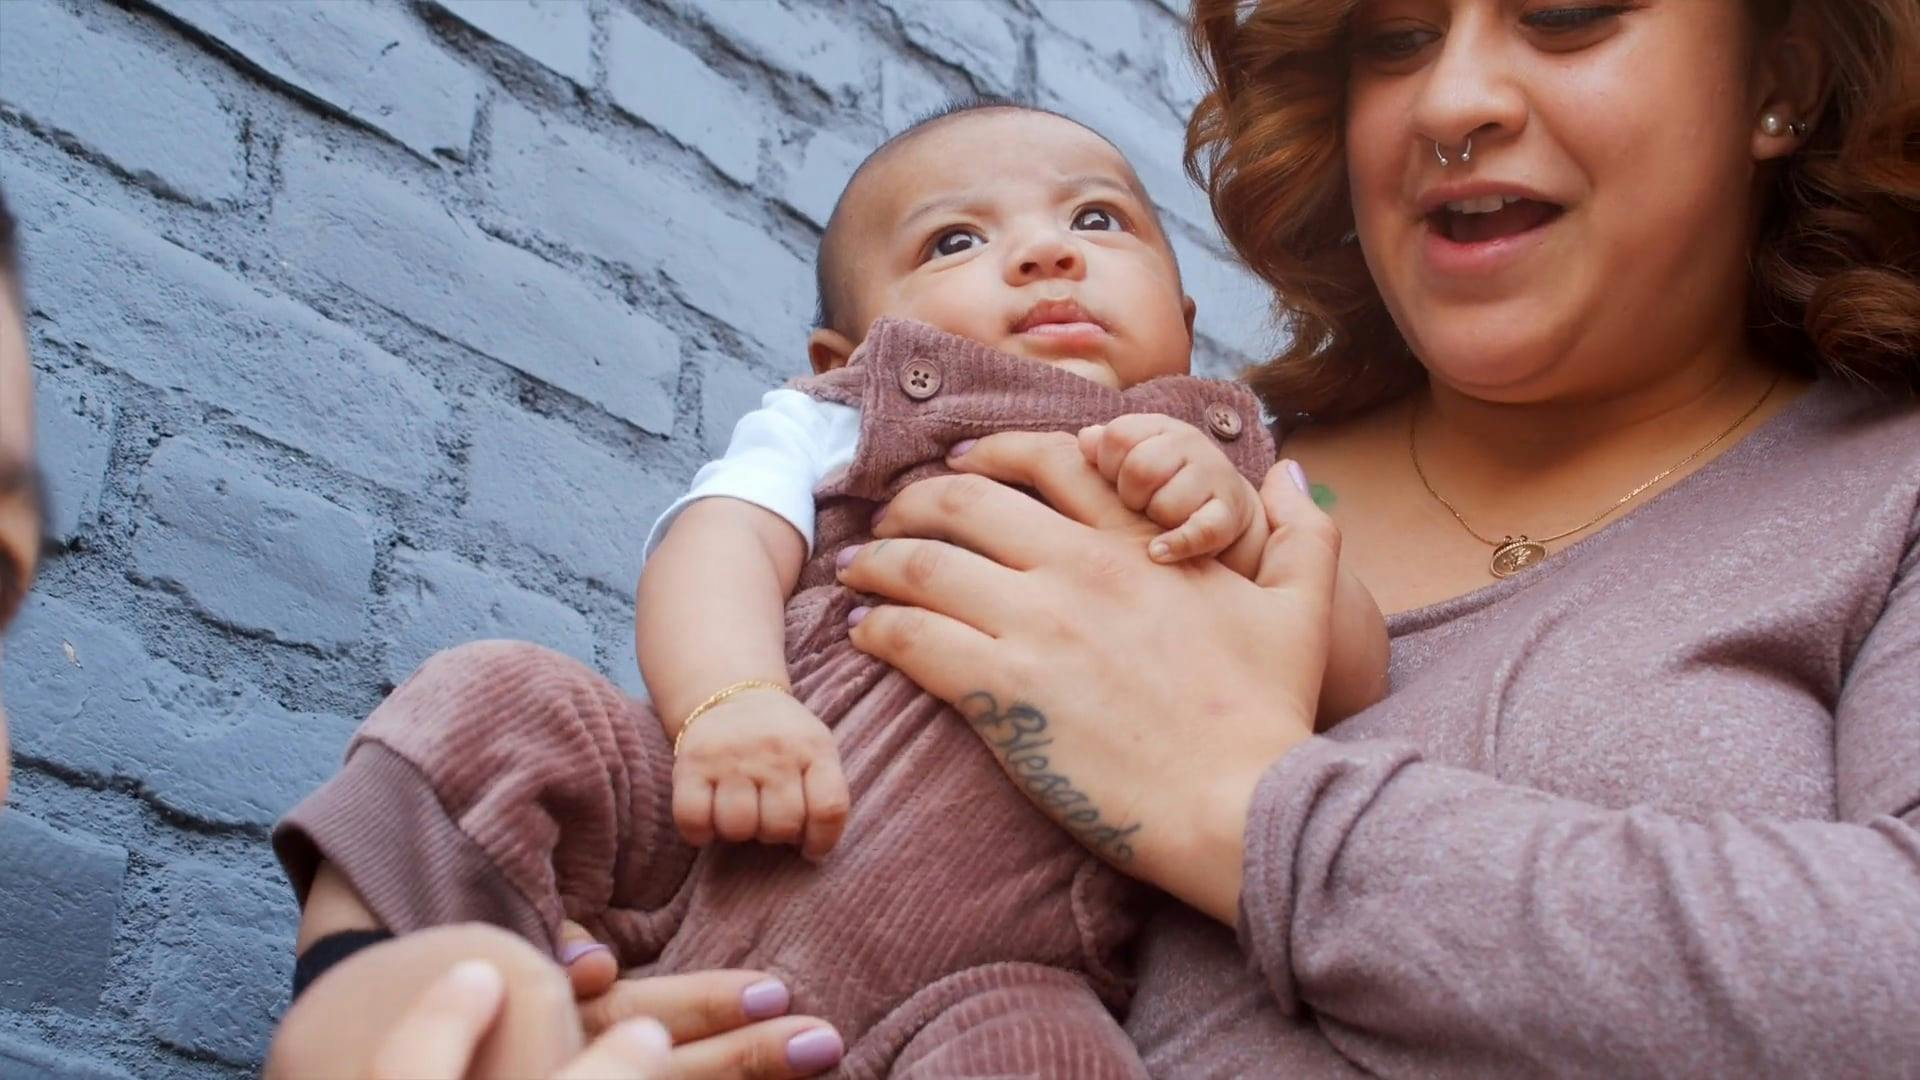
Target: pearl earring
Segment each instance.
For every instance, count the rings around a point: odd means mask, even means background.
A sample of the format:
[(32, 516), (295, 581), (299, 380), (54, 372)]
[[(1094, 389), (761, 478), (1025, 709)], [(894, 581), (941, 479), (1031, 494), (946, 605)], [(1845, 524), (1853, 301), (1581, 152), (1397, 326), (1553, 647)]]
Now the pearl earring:
[(1768, 112), (1761, 117), (1761, 128), (1764, 134), (1770, 137), (1778, 137), (1787, 133), (1790, 125), (1778, 113)]

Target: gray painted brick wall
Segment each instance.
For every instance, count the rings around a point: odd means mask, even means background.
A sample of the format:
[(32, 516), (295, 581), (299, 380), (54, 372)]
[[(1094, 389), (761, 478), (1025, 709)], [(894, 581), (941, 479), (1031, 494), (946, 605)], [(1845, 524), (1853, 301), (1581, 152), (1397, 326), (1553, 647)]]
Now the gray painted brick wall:
[(353, 727), (420, 658), (472, 636), (526, 636), (590, 661), (635, 692), (630, 593), (645, 527), (764, 389), (802, 370), (817, 232), (851, 166), (888, 131), (957, 94), (986, 91), (1031, 97), (1097, 125), (1131, 153), (1168, 215), (1200, 313), (1202, 369), (1225, 374), (1269, 343), (1257, 287), (1223, 255), (1205, 206), (1177, 164), (1182, 121), (1198, 92), (1179, 37), (1177, 0), (123, 0), (0, 0), (0, 177), (24, 221), (41, 446), (53, 490), (52, 557), (4, 658), (18, 769), (0, 832), (0, 1075), (242, 1076), (258, 1062), (286, 993), (295, 910), (264, 843), (269, 822), (332, 770)]

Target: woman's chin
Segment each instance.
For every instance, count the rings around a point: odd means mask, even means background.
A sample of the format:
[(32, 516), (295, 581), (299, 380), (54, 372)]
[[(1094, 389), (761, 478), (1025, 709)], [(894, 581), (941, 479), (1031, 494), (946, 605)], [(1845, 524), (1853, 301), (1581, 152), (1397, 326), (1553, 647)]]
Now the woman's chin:
[(1559, 368), (1555, 351), (1535, 341), (1503, 341), (1495, 337), (1451, 334), (1439, 342), (1422, 342), (1419, 351), (1421, 362), (1435, 380), (1465, 394), (1490, 402), (1519, 403), (1536, 399), (1558, 381)]

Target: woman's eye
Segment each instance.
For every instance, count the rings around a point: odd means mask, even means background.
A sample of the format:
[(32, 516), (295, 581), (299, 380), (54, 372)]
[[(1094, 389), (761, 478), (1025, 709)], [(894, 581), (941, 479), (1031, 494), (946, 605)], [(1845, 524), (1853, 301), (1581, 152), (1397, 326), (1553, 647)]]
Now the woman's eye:
[(1117, 217), (1111, 212), (1103, 208), (1091, 207), (1079, 211), (1073, 219), (1072, 227), (1077, 230), (1102, 231), (1116, 231), (1121, 229), (1121, 225)]
[(1522, 17), (1522, 21), (1532, 28), (1550, 33), (1577, 31), (1590, 28), (1606, 20), (1619, 16), (1628, 10), (1628, 5), (1622, 4), (1559, 7), (1531, 12)]
[(1378, 61), (1390, 61), (1407, 59), (1418, 53), (1420, 49), (1437, 40), (1440, 36), (1434, 31), (1416, 28), (1395, 28), (1363, 33), (1356, 38), (1355, 45), (1356, 51), (1366, 58)]
[(985, 239), (972, 229), (962, 228), (953, 228), (943, 232), (936, 237), (930, 249), (932, 256), (941, 257), (960, 253), (977, 245), (985, 243)]

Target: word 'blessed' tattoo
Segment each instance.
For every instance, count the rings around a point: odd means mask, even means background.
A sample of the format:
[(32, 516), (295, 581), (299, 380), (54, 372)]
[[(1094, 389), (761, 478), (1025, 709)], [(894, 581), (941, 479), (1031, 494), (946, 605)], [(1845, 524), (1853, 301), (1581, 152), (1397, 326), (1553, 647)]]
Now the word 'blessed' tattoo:
[(1046, 733), (1050, 721), (1035, 707), (1017, 702), (1002, 710), (993, 694), (977, 690), (958, 701), (957, 710), (985, 735), (989, 746), (998, 753), (1010, 774), (1023, 786), (1030, 798), (1078, 839), (1116, 864), (1129, 862), (1135, 854), (1129, 840), (1142, 828), (1139, 824), (1116, 826), (1105, 821), (1099, 808), (1063, 774), (1055, 770), (1044, 750), (1054, 742)]

